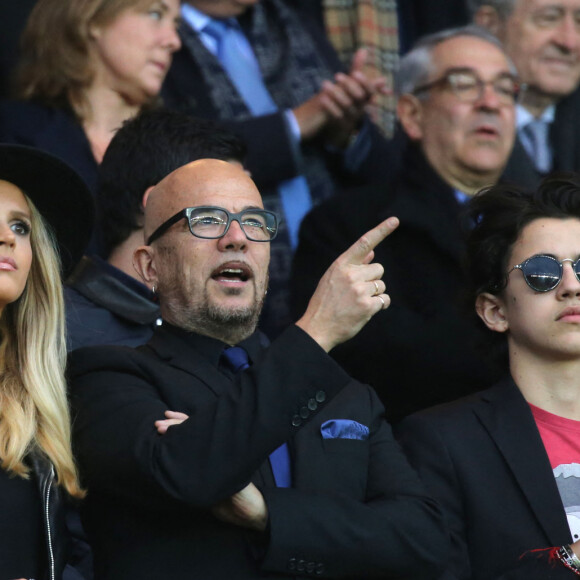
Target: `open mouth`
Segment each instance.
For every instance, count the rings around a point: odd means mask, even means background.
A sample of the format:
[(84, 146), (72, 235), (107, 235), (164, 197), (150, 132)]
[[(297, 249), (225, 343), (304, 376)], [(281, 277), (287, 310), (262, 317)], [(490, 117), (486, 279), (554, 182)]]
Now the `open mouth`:
[(215, 270), (212, 274), (212, 279), (219, 282), (231, 282), (240, 283), (247, 282), (251, 277), (251, 271), (247, 266), (243, 265), (230, 266), (224, 265)]
[(485, 126), (480, 126), (476, 128), (476, 134), (482, 136), (496, 137), (500, 135), (498, 131), (495, 127), (487, 125), (483, 125)]

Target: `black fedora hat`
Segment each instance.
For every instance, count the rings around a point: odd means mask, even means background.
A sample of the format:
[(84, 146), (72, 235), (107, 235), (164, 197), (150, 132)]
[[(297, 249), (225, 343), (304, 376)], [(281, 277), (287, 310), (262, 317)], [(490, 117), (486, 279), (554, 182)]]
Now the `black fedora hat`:
[(61, 160), (43, 151), (28, 146), (0, 144), (0, 179), (12, 183), (20, 189), (32, 200), (36, 207), (54, 231), (59, 248), (63, 269), (63, 278), (67, 277), (81, 258), (88, 244), (91, 235), (95, 214), (93, 198), (86, 184), (76, 172)]

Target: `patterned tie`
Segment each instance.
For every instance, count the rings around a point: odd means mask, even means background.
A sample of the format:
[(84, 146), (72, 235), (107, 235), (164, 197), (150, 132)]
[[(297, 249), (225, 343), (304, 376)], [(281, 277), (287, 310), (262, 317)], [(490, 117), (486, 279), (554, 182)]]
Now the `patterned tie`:
[[(278, 109), (262, 80), (262, 75), (256, 60), (251, 58), (241, 49), (238, 41), (243, 35), (235, 20), (210, 20), (202, 30), (216, 41), (218, 59), (250, 111), (255, 117), (275, 113)], [(282, 182), (278, 186), (291, 245), (295, 250), (298, 240), (298, 233), (301, 221), (312, 205), (311, 194), (306, 180), (302, 175)]]
[(541, 173), (547, 173), (551, 170), (552, 163), (548, 137), (549, 125), (547, 121), (540, 119), (536, 119), (525, 125), (520, 131), (520, 139), (526, 150), (532, 159), (537, 170)]
[[(269, 457), (270, 462), (277, 487), (291, 487), (291, 466), (288, 445), (284, 443), (271, 453)], [(236, 374), (250, 367), (248, 355), (245, 348), (235, 346), (224, 349), (222, 357), (227, 366)]]

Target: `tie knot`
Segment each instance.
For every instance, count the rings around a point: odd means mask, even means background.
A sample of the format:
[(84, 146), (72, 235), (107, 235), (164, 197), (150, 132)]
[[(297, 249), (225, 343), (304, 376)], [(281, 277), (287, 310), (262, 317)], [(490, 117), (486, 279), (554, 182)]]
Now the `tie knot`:
[(223, 38), (228, 30), (228, 29), (232, 28), (233, 24), (230, 20), (222, 20), (212, 19), (204, 26), (203, 31), (209, 35), (213, 38), (219, 43)]
[(244, 348), (236, 346), (224, 349), (222, 356), (226, 366), (236, 374), (250, 367), (248, 354)]

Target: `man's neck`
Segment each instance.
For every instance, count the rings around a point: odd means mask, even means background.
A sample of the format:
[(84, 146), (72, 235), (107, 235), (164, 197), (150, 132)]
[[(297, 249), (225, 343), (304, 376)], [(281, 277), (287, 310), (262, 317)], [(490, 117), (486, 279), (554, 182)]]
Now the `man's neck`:
[(537, 119), (541, 117), (541, 116), (547, 108), (558, 103), (559, 99), (551, 95), (548, 95), (538, 92), (532, 88), (525, 90), (519, 103), (525, 109)]
[(578, 378), (580, 371), (580, 360), (568, 360), (550, 361), (544, 360), (535, 355), (526, 356), (523, 352), (514, 352), (510, 350), (510, 370), (513, 378), (526, 400), (533, 405), (553, 414), (573, 420), (580, 420), (580, 385)]
[(452, 188), (470, 196), (474, 195), (483, 188), (496, 184), (503, 170), (503, 167), (496, 172), (478, 173), (470, 171), (463, 167), (438, 167), (437, 160), (434, 156), (432, 159), (428, 152), (424, 150), (424, 153), (429, 163), (442, 180)]
[(113, 266), (117, 268), (129, 276), (141, 282), (144, 282), (137, 273), (133, 265), (133, 254), (136, 249), (144, 244), (143, 231), (144, 230), (140, 229), (135, 231), (123, 242), (113, 249), (107, 261)]

